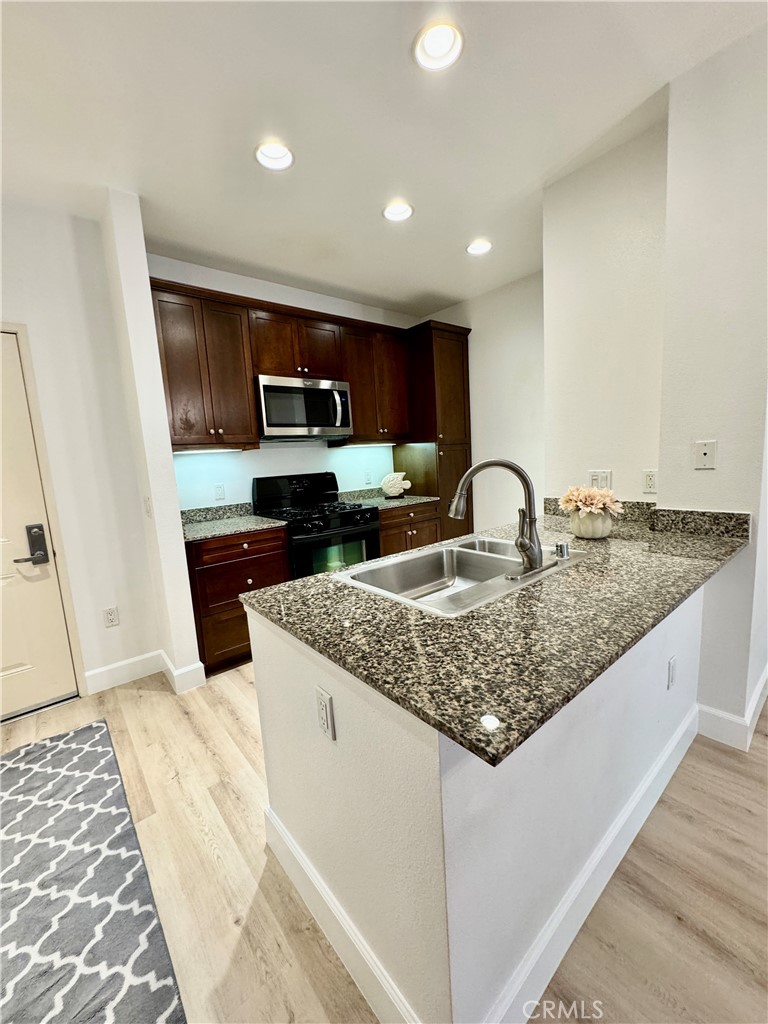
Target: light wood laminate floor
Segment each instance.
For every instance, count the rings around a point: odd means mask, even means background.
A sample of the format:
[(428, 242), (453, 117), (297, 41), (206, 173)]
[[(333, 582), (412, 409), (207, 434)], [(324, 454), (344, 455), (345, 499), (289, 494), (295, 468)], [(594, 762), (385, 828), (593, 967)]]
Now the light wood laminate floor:
[[(161, 676), (154, 676), (2, 726), (0, 738), (3, 751), (104, 717), (109, 725), (190, 1024), (293, 1022), (376, 1022), (373, 1014), (271, 853), (265, 848), (263, 814), (267, 799), (257, 708), (250, 665), (211, 678), (206, 686), (177, 697)], [(571, 1006), (576, 1001), (589, 1015), (593, 999), (601, 1001), (604, 1024), (672, 1024), (679, 1021), (731, 1024), (766, 1023), (766, 768), (768, 764), (767, 719), (764, 713), (748, 756), (698, 737), (575, 941), (543, 998), (564, 1006), (558, 1015), (538, 1018), (575, 1021)]]

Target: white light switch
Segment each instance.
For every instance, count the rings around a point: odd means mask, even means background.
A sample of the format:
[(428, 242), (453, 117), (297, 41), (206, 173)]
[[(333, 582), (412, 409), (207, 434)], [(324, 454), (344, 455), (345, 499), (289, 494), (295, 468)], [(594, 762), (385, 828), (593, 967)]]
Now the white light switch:
[(603, 489), (612, 488), (612, 471), (608, 470), (593, 470), (588, 473), (589, 482), (588, 486)]
[(717, 440), (710, 441), (699, 441), (694, 443), (694, 469), (699, 470), (712, 470), (716, 468), (717, 464)]
[(214, 501), (225, 501), (225, 488), (223, 483), (219, 483), (214, 485)]

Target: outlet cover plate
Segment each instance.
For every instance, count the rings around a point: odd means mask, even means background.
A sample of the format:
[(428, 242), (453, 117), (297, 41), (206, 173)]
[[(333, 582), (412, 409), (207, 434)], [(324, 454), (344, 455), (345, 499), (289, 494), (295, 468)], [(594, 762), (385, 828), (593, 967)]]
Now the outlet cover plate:
[(643, 493), (648, 494), (657, 494), (657, 470), (645, 470), (643, 476)]
[(111, 628), (119, 625), (119, 613), (117, 605), (109, 608), (105, 608), (103, 611), (104, 622), (105, 628)]
[(694, 469), (699, 470), (714, 470), (717, 465), (717, 453), (718, 444), (716, 440), (709, 441), (698, 441), (694, 443)]
[(321, 688), (316, 686), (316, 698), (318, 721), (321, 730), (332, 741), (336, 741), (335, 722), (332, 696)]

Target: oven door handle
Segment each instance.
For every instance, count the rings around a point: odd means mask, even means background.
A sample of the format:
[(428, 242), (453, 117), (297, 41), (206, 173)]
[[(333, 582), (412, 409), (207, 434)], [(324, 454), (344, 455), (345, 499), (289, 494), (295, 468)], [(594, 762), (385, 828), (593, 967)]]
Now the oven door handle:
[(334, 388), (333, 393), (336, 405), (336, 410), (337, 412), (335, 426), (340, 428), (342, 420), (342, 405), (339, 390)]
[(321, 542), (333, 542), (333, 538), (338, 537), (348, 538), (352, 535), (362, 537), (379, 533), (379, 524), (376, 520), (369, 524), (359, 524), (340, 528), (323, 533), (293, 535), (290, 539), (291, 544), (300, 545)]

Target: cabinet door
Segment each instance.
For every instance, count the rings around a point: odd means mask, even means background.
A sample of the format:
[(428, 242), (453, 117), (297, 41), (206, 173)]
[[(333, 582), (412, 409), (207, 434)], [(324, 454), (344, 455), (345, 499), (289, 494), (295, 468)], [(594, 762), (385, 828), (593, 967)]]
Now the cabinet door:
[(439, 445), (437, 466), (438, 478), (438, 493), (440, 500), (442, 538), (446, 540), (466, 535), (472, 531), (472, 516), (471, 491), (465, 520), (456, 520), (448, 517), (448, 509), (460, 479), (470, 465), (470, 451), (468, 446), (455, 446)]
[(409, 550), (410, 532), (408, 528), (403, 527), (401, 528), (384, 530), (380, 532), (380, 556), (402, 553)]
[(251, 309), (249, 315), (254, 371), (256, 375), (295, 376), (300, 373), (297, 338), (297, 322), (296, 318), (281, 314)]
[(378, 438), (377, 404), (374, 359), (374, 337), (372, 331), (345, 329), (342, 336), (342, 369), (343, 379), (349, 383), (353, 434), (353, 439), (370, 440)]
[(439, 519), (433, 519), (415, 523), (410, 530), (409, 543), (410, 549), (414, 549), (439, 542), (442, 538), (441, 524)]
[(436, 330), (433, 343), (434, 353), (436, 404), (436, 426), (438, 442), (448, 443), (468, 443), (470, 430), (467, 354), (467, 342), (466, 337)]
[(202, 306), (210, 381), (216, 442), (237, 443), (257, 441), (257, 432), (253, 372), (246, 310), (226, 304), (205, 301)]
[(153, 292), (153, 300), (172, 444), (199, 444), (215, 443), (215, 435), (201, 303), (195, 298), (163, 292)]
[(340, 379), (340, 330), (338, 325), (313, 321), (298, 321), (298, 354), (302, 372), (310, 377), (334, 380)]
[(408, 388), (408, 349), (406, 340), (400, 336), (381, 333), (377, 333), (375, 339), (375, 368), (378, 420), (378, 432), (391, 439), (403, 439), (408, 437), (409, 429)]

